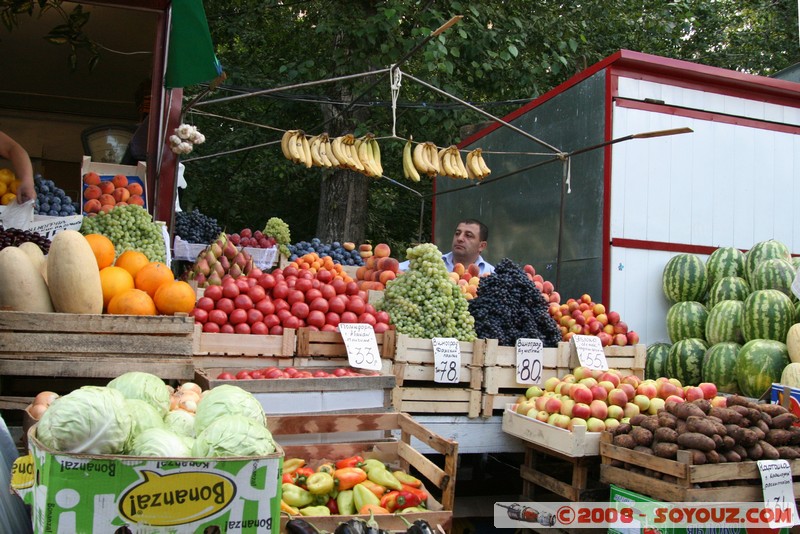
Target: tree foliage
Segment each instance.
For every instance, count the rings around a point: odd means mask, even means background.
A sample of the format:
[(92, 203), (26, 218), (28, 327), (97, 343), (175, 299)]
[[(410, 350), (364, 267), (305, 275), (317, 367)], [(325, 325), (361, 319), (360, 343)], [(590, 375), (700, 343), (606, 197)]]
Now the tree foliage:
[[(189, 117), (209, 138), (186, 162), (189, 187), (181, 196), (185, 207), (196, 207), (226, 223), (230, 230), (261, 227), (271, 215), (289, 222), (295, 240), (311, 238), (325, 228), (342, 228), (321, 218), (342, 216), (325, 190), (325, 181), (354, 179), (352, 174), (301, 168), (283, 159), (277, 143), (283, 130), (300, 128), (311, 134), (327, 131), (332, 134), (373, 132), (380, 138), (386, 174), (417, 193), (384, 180), (368, 181), (364, 207), (363, 235), (322, 235), (318, 237), (389, 242), (397, 253), (410, 243), (430, 236), (430, 199), (421, 197), (431, 192), (431, 183), (412, 184), (403, 180), (400, 163), (401, 141), (390, 136), (434, 141), (441, 147), (461, 141), (461, 127), (483, 121), (487, 118), (405, 78), (394, 110), (387, 75), (372, 75), (232, 100), (223, 99), (242, 93), (320, 81), (387, 68), (408, 55), (401, 70), (500, 117), (621, 48), (769, 76), (797, 61), (797, 4), (792, 0), (608, 0), (604, 2), (571, 2), (512, 0), (500, 2), (364, 0), (285, 1), (263, 0), (206, 0), (205, 7), (217, 54), (229, 77), (225, 85), (206, 100), (221, 100), (199, 106)], [(415, 47), (453, 15), (464, 15), (461, 21), (411, 54)]]

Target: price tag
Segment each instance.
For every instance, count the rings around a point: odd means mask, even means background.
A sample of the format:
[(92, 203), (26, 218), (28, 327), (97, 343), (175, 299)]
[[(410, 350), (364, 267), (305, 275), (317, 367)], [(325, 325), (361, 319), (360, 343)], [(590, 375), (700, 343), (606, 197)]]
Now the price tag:
[(362, 323), (340, 323), (338, 326), (344, 342), (348, 357), (348, 362), (351, 367), (379, 371), (382, 369), (382, 364), (380, 359), (380, 355), (374, 330), (370, 324)]
[(570, 340), (571, 347), (577, 354), (581, 366), (596, 370), (608, 370), (608, 366), (604, 351), (600, 340), (597, 336), (577, 335), (573, 335)]
[(460, 379), (461, 358), (459, 341), (454, 338), (433, 338), (432, 343), (434, 355), (434, 370), (435, 368), (434, 382), (439, 383), (458, 383)]
[(521, 338), (516, 340), (516, 382), (519, 384), (529, 384), (533, 385), (541, 383), (543, 344), (540, 339)]
[(790, 527), (798, 523), (798, 518), (793, 487), (792, 470), (787, 460), (759, 460), (757, 462), (761, 477), (763, 492), (764, 504), (765, 508), (791, 510), (791, 523), (771, 521), (769, 523), (770, 528)]

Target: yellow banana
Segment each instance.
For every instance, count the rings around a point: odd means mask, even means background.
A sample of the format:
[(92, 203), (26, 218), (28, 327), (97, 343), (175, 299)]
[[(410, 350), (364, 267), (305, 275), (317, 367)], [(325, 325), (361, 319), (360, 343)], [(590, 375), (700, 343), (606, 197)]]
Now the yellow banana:
[(323, 161), (320, 148), (321, 146), (322, 139), (321, 135), (315, 135), (309, 142), (311, 160), (314, 165), (322, 167), (324, 166), (324, 161)]
[(296, 130), (288, 130), (282, 135), (281, 142), (281, 149), (283, 154), (287, 159), (292, 160), (292, 154), (289, 150), (289, 143), (293, 136), (296, 132)]
[(348, 134), (345, 136), (344, 145), (345, 149), (349, 151), (348, 153), (350, 157), (349, 163), (355, 168), (353, 169), (363, 173), (365, 172), (364, 166), (358, 156), (357, 150), (355, 146), (356, 138), (352, 134)]
[(418, 143), (413, 150), (412, 157), (414, 166), (419, 173), (429, 174), (430, 166), (425, 156), (426, 147), (425, 143)]
[(369, 141), (370, 147), (372, 151), (372, 156), (374, 165), (376, 170), (379, 177), (383, 176), (383, 169), (381, 161), (381, 156), (380, 147), (376, 138), (372, 137)]
[(483, 157), (481, 149), (478, 149), (478, 164), (481, 169), (482, 173), (481, 178), (484, 178), (490, 174), (491, 174), (491, 170), (485, 162)]
[(312, 156), (311, 154), (309, 140), (305, 135), (300, 135), (303, 158), (303, 162), (307, 168), (311, 168), (313, 164)]
[(328, 168), (333, 166), (330, 160), (327, 155), (326, 147), (327, 137), (327, 133), (319, 134), (319, 142), (317, 150), (319, 155), (319, 158), (321, 162), (321, 166)]
[(435, 144), (431, 142), (426, 142), (426, 158), (429, 163), (431, 168), (431, 172), (429, 173), (432, 177), (441, 174), (442, 170), (439, 164), (438, 153), (437, 148)]
[(345, 148), (343, 144), (343, 139), (341, 136), (333, 139), (331, 143), (332, 151), (335, 158), (338, 162), (340, 168), (348, 168), (348, 157), (345, 152)]
[(330, 164), (329, 167), (339, 167), (340, 163), (334, 154), (332, 148), (330, 139), (326, 133), (323, 145), (324, 154)]
[(374, 177), (376, 173), (375, 173), (371, 163), (371, 153), (366, 138), (359, 138), (354, 141), (354, 146), (358, 159), (364, 168), (364, 172), (367, 176)]
[(298, 130), (294, 130), (290, 139), (287, 144), (287, 148), (291, 156), (291, 160), (295, 163), (299, 163), (301, 161), (302, 143), (299, 139), (301, 132)]
[(461, 179), (468, 179), (468, 174), (463, 161), (461, 158), (461, 154), (457, 147), (453, 146), (452, 148), (453, 160), (458, 170), (460, 180)]
[(412, 150), (412, 140), (409, 138), (406, 143), (403, 150), (403, 168), (405, 177), (415, 182), (420, 182), (420, 175), (413, 161)]
[(454, 170), (450, 164), (449, 157), (449, 148), (443, 148), (438, 151), (437, 156), (439, 163), (442, 175), (448, 177), (455, 178), (455, 174)]
[(475, 177), (479, 179), (483, 179), (483, 172), (479, 164), (478, 159), (480, 156), (480, 149), (475, 149), (471, 152), (473, 156), (469, 161), (470, 166)]
[(473, 161), (475, 156), (475, 151), (470, 151), (466, 157), (466, 164), (465, 166), (467, 171), (467, 175), (468, 179), (472, 180), (476, 179), (480, 179), (480, 176), (475, 174)]

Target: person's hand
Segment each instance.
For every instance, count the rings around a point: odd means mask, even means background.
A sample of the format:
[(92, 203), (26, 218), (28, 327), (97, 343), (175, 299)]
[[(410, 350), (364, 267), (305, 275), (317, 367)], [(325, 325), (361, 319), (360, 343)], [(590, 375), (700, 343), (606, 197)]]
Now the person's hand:
[(16, 192), (18, 204), (22, 204), (28, 201), (36, 198), (36, 193), (33, 185), (31, 182), (23, 181), (18, 187)]

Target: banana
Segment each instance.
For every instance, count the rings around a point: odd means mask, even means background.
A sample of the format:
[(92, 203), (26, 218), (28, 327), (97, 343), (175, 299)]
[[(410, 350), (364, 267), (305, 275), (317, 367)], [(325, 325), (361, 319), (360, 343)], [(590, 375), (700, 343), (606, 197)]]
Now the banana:
[(303, 156), (303, 162), (307, 168), (311, 168), (313, 164), (312, 156), (311, 154), (309, 140), (304, 134), (300, 136), (301, 140), (301, 144)]
[(413, 162), (412, 149), (412, 140), (409, 138), (406, 143), (403, 150), (403, 168), (405, 177), (415, 182), (420, 182), (420, 176), (418, 171)]
[(351, 134), (346, 134), (343, 143), (345, 148), (348, 152), (349, 158), (350, 156), (349, 164), (353, 166), (354, 170), (364, 173), (365, 171), (364, 165), (363, 165), (358, 156), (357, 150), (355, 146), (356, 138)]
[(326, 133), (324, 144), (324, 148), (325, 154), (332, 167), (339, 167), (341, 164), (334, 154), (330, 139)]
[(282, 135), (281, 142), (281, 149), (284, 155), (287, 159), (292, 160), (292, 155), (289, 149), (289, 143), (291, 139), (296, 132), (296, 130), (288, 130)]
[(373, 162), (376, 170), (379, 177), (383, 176), (383, 169), (381, 161), (381, 154), (379, 145), (377, 139), (374, 137), (372, 137), (369, 142), (372, 152)]
[(453, 155), (453, 160), (458, 170), (460, 179), (468, 179), (468, 174), (466, 168), (462, 159), (461, 158), (461, 154), (457, 147), (454, 146), (452, 151)]
[(338, 162), (340, 168), (348, 168), (348, 162), (349, 158), (345, 152), (345, 148), (343, 144), (343, 137), (340, 136), (333, 139), (331, 143), (332, 151), (335, 158)]
[(480, 169), (481, 167), (482, 174), (481, 178), (485, 178), (487, 176), (491, 174), (491, 170), (485, 162), (483, 158), (481, 149), (478, 149), (478, 162)]
[(448, 177), (455, 178), (455, 171), (450, 163), (449, 148), (443, 148), (438, 151), (437, 155), (440, 167), (442, 171), (442, 176)]
[(321, 166), (327, 168), (333, 167), (330, 160), (327, 155), (326, 147), (327, 137), (328, 139), (327, 133), (323, 133), (318, 136), (320, 139), (318, 149), (319, 158), (322, 164)]
[(478, 161), (480, 154), (480, 149), (474, 149), (472, 152), (473, 156), (470, 161), (470, 165), (472, 169), (472, 171), (476, 178), (481, 179), (483, 178), (483, 172)]
[(427, 150), (426, 151), (427, 160), (429, 163), (431, 168), (431, 172), (429, 173), (432, 177), (441, 174), (442, 170), (439, 164), (438, 153), (437, 148), (435, 144), (431, 142), (427, 142), (426, 145)]
[(467, 175), (468, 179), (472, 180), (481, 178), (475, 174), (473, 161), (475, 156), (475, 151), (470, 151), (466, 157), (466, 164), (465, 166), (467, 171)]
[(416, 170), (420, 173), (428, 174), (430, 167), (425, 156), (426, 147), (425, 143), (418, 143), (413, 150), (412, 157), (414, 166)]
[(316, 135), (309, 141), (311, 159), (314, 165), (322, 167), (325, 166), (324, 162), (322, 158), (321, 151), (322, 135)]
[(290, 154), (291, 160), (295, 163), (299, 163), (301, 159), (302, 143), (298, 137), (302, 133), (298, 130), (294, 130), (291, 137), (287, 143), (287, 148)]
[(372, 159), (371, 150), (368, 144), (368, 141), (366, 137), (355, 139), (354, 145), (358, 158), (364, 168), (364, 173), (370, 177), (375, 177), (376, 173), (372, 164)]

